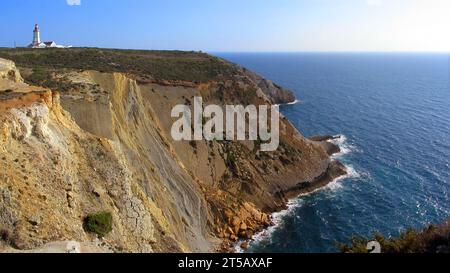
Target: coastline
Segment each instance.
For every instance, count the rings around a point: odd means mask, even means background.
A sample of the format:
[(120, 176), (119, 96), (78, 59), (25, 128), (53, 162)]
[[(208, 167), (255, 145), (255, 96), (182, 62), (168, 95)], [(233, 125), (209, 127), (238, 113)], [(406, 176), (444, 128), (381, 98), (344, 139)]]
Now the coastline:
[(299, 182), (297, 186), (285, 191), (278, 193), (286, 197), (285, 209), (274, 211), (269, 215), (271, 224), (253, 235), (251, 239), (238, 241), (232, 245), (228, 252), (243, 252), (250, 247), (250, 243), (259, 241), (261, 237), (268, 233), (270, 234), (279, 224), (279, 218), (288, 213), (293, 208), (297, 206), (300, 197), (312, 194), (318, 191), (323, 190), (335, 183), (352, 175), (352, 173), (347, 166), (346, 166), (333, 156), (338, 155), (343, 151), (338, 144), (333, 143), (334, 140), (341, 139), (346, 137), (341, 135), (335, 136), (327, 135), (325, 136), (314, 136), (309, 138), (309, 140), (322, 144), (329, 154), (331, 160), (328, 169), (322, 174), (311, 181)]
[[(93, 71), (84, 72), (74, 72), (72, 82), (81, 80), (95, 85), (103, 92), (97, 97), (114, 103), (114, 112), (109, 108), (102, 112), (103, 104), (98, 103), (89, 115), (99, 115), (103, 120), (108, 119), (110, 115), (123, 115), (129, 102), (123, 100), (122, 92), (129, 92), (137, 103), (139, 108), (149, 110), (150, 115), (136, 116), (129, 120), (124, 117), (122, 122), (99, 128), (90, 122), (84, 123), (86, 115), (85, 107), (90, 104), (89, 99), (74, 106), (72, 97), (83, 91), (90, 91), (91, 85), (87, 85), (86, 89), (75, 89), (63, 93), (61, 101), (63, 106), (59, 108), (53, 107), (55, 111), (68, 110), (74, 118), (72, 125), (68, 130), (78, 130), (77, 121), (81, 124), (79, 134), (87, 139), (92, 136), (114, 139), (117, 134), (125, 140), (124, 147), (133, 151), (134, 146), (128, 147), (129, 143), (159, 151), (159, 155), (153, 152), (146, 161), (136, 162), (131, 158), (116, 163), (114, 155), (121, 153), (104, 146), (88, 148), (86, 152), (97, 149), (106, 149), (103, 153), (112, 156), (106, 163), (115, 163), (131, 173), (140, 172), (128, 167), (137, 164), (144, 169), (155, 173), (156, 179), (149, 179), (144, 186), (161, 185), (165, 190), (174, 181), (185, 187), (183, 199), (187, 197), (192, 209), (184, 218), (188, 218), (195, 213), (199, 213), (195, 208), (205, 208), (196, 219), (209, 219), (216, 229), (217, 237), (223, 239), (226, 246), (219, 251), (227, 252), (238, 239), (251, 240), (254, 235), (274, 224), (269, 214), (286, 209), (290, 198), (309, 193), (324, 187), (340, 176), (346, 174), (345, 167), (329, 155), (340, 151), (339, 147), (329, 143), (327, 137), (308, 139), (302, 136), (286, 118), (281, 120), (283, 127), (281, 148), (273, 154), (257, 154), (254, 148), (242, 149), (241, 144), (225, 143), (210, 145), (203, 143), (171, 143), (162, 132), (169, 132), (171, 120), (157, 119), (152, 114), (171, 110), (168, 106), (181, 100), (192, 94), (192, 90), (185, 87), (173, 87), (148, 83), (139, 86), (136, 80), (124, 74)], [(211, 251), (217, 241), (209, 240), (210, 245), (203, 243), (202, 230), (205, 226), (194, 221), (190, 226), (194, 234), (199, 234), (198, 241), (188, 240), (186, 234), (179, 234), (178, 225), (158, 227), (166, 234), (171, 231), (175, 242), (169, 246), (162, 236), (154, 238), (161, 243), (151, 251), (181, 251), (185, 248), (197, 251)], [(152, 204), (146, 205), (147, 196), (141, 189), (141, 181), (121, 179), (125, 172), (119, 172), (117, 177), (132, 189), (129, 196), (115, 201), (126, 202), (135, 195), (143, 202), (142, 213), (154, 214)], [(174, 209), (169, 209), (167, 197), (169, 193), (155, 191), (156, 201), (166, 213), (173, 213), (174, 217), (179, 217)], [(76, 194), (71, 185), (67, 210), (79, 209), (73, 203), (74, 199), (87, 203), (91, 201), (82, 198), (85, 193), (80, 189)], [(241, 93), (248, 89), (242, 88), (236, 91), (230, 90), (226, 98), (218, 96), (216, 99), (223, 103), (234, 100), (242, 101)], [(149, 251), (147, 246), (140, 246), (136, 235), (130, 235), (127, 244), (131, 251)], [(213, 95), (222, 90), (220, 86), (198, 86), (198, 94), (209, 92)], [(37, 236), (30, 239), (26, 238), (20, 248), (34, 248), (40, 244)], [(110, 191), (113, 183), (105, 184), (103, 177), (95, 181), (96, 187)], [(104, 211), (113, 211), (112, 216), (116, 219), (129, 219), (105, 204)], [(136, 138), (126, 130), (130, 124), (147, 140)], [(210, 162), (207, 173), (194, 163), (206, 159)], [(164, 181), (158, 178), (157, 167), (165, 169), (168, 165), (174, 168), (163, 174)], [(110, 240), (112, 246), (122, 244), (123, 236), (114, 238), (112, 233)], [(256, 90), (252, 88), (254, 104), (260, 103), (262, 98)], [(83, 175), (91, 177), (98, 171), (87, 168)], [(103, 161), (96, 164), (96, 168), (110, 169), (108, 165)], [(68, 196), (64, 193), (50, 200), (55, 203)], [(53, 153), (37, 146), (32, 148), (41, 153)], [(180, 200), (175, 189), (171, 193), (175, 201)], [(59, 120), (54, 120), (54, 127), (64, 127)], [(151, 229), (147, 226), (151, 221), (142, 221), (141, 227)], [(80, 215), (89, 215), (90, 211), (85, 211), (80, 207)], [(285, 102), (296, 103), (295, 98), (287, 98)], [(210, 185), (216, 185), (220, 178), (219, 185), (226, 186), (218, 189)], [(70, 238), (82, 242), (84, 238), (70, 236)], [(283, 90), (277, 88), (278, 102)], [(73, 145), (79, 145), (79, 139), (72, 139)], [(255, 83), (250, 81), (247, 88), (255, 87)], [(201, 187), (197, 189), (190, 186), (200, 183)], [(21, 117), (12, 115), (11, 122)], [(75, 226), (78, 219), (74, 219), (71, 227)], [(21, 188), (20, 184), (16, 183), (11, 186)], [(42, 162), (33, 163), (42, 168)], [(160, 154), (164, 155), (165, 161), (161, 161)], [(102, 194), (96, 194), (96, 198), (102, 198)], [(143, 104), (144, 99), (152, 104)], [(64, 220), (65, 215), (57, 215)], [(52, 161), (43, 167), (51, 166)], [(158, 213), (154, 218), (161, 219)], [(73, 171), (69, 167), (64, 171)], [(61, 221), (53, 220), (51, 224)], [(233, 160), (228, 159), (231, 153)], [(194, 170), (185, 174), (188, 169)], [(55, 80), (63, 78), (55, 76)], [(127, 166), (126, 162), (134, 162)], [(208, 204), (212, 207), (202, 206)], [(144, 241), (146, 232), (142, 237)]]

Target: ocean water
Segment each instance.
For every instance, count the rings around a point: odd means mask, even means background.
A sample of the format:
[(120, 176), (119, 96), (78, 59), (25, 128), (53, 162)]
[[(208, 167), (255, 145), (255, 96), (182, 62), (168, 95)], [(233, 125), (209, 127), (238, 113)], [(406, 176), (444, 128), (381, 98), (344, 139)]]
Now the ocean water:
[(343, 151), (338, 157), (351, 171), (349, 176), (334, 182), (324, 189), (291, 201), (289, 210), (274, 215), (277, 225), (259, 235), (251, 245), (249, 252), (284, 252), (317, 253), (338, 251), (336, 242), (347, 242), (352, 235), (368, 236), (376, 232), (389, 236), (396, 236), (406, 228), (422, 228), (431, 223), (438, 223), (450, 217), (450, 113), (449, 54), (340, 53), (222, 53), (217, 55), (255, 71), (294, 92), (300, 102), (294, 105), (281, 106), (281, 110), (305, 136), (321, 134), (342, 135), (337, 141)]

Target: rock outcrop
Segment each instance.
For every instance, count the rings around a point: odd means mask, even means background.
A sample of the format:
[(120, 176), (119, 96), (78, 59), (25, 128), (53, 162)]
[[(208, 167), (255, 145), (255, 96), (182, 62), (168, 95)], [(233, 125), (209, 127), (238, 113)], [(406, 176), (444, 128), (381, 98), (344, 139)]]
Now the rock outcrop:
[(6, 79), (10, 80), (14, 82), (23, 82), (23, 80), (20, 74), (13, 61), (8, 60), (0, 58), (0, 79)]
[(242, 69), (242, 73), (251, 79), (251, 81), (255, 82), (261, 90), (268, 98), (272, 104), (286, 104), (295, 102), (296, 98), (292, 91), (287, 90), (275, 84), (271, 81), (264, 78), (254, 72), (244, 68), (240, 68)]
[[(331, 160), (325, 148), (319, 142), (306, 139), (284, 117), (280, 122), (280, 148), (274, 152), (258, 152), (259, 142), (201, 141), (193, 142), (172, 140), (170, 132), (173, 121), (170, 114), (172, 107), (178, 104), (192, 105), (194, 95), (203, 97), (205, 104), (268, 104), (267, 95), (261, 93), (261, 82), (239, 73), (206, 82), (192, 82), (188, 85), (168, 80), (164, 82), (138, 79), (132, 74), (86, 70), (65, 69), (52, 71), (49, 76), (56, 89), (18, 84), (10, 77), (0, 80), (0, 228), (2, 243), (8, 249), (27, 250), (43, 247), (53, 242), (76, 241), (90, 246), (93, 242), (105, 251), (130, 252), (188, 252), (227, 251), (230, 244), (240, 239), (249, 239), (256, 233), (271, 224), (270, 213), (284, 209), (288, 198), (320, 187), (346, 172), (341, 164)], [(112, 213), (113, 231), (101, 239), (83, 229), (83, 217), (101, 211)], [(2, 90), (1, 86), (13, 86), (12, 90)]]
[(341, 150), (339, 146), (331, 142), (333, 140), (340, 138), (340, 136), (332, 136), (329, 135), (325, 136), (315, 136), (308, 138), (312, 141), (317, 142), (320, 146), (321, 144), (330, 156), (341, 152)]

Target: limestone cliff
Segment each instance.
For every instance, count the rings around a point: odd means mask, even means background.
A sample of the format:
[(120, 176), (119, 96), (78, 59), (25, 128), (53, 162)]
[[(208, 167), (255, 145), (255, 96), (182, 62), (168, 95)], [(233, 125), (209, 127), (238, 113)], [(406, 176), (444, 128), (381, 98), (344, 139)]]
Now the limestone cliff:
[[(239, 239), (250, 239), (254, 233), (271, 224), (270, 213), (284, 208), (287, 198), (316, 189), (345, 172), (341, 164), (331, 161), (326, 149), (320, 143), (304, 138), (284, 117), (281, 121), (280, 148), (274, 152), (258, 152), (258, 142), (245, 141), (241, 142), (217, 141), (178, 142), (171, 140), (170, 131), (173, 120), (169, 114), (175, 104), (192, 105), (193, 96), (201, 96), (206, 104), (271, 104), (271, 98), (262, 89), (259, 81), (219, 61), (212, 66), (213, 60), (207, 59), (205, 72), (199, 73), (204, 68), (197, 63), (206, 56), (190, 53), (188, 63), (196, 72), (187, 78), (186, 74), (174, 75), (162, 65), (156, 72), (145, 66), (138, 71), (122, 72), (129, 59), (106, 60), (113, 67), (121, 67), (119, 72), (102, 69), (80, 70), (65, 63), (59, 69), (54, 68), (63, 60), (50, 58), (51, 70), (39, 71), (39, 75), (46, 74), (45, 80), (37, 77), (38, 71), (29, 64), (31, 58), (22, 59), (14, 55), (28, 83), (41, 83), (44, 88), (18, 82), (10, 77), (0, 79), (0, 228), (5, 236), (3, 244), (8, 249), (34, 249), (50, 243), (73, 240), (87, 244), (95, 244), (97, 251), (140, 252), (172, 252), (227, 251), (228, 244)], [(83, 220), (86, 215), (105, 210), (113, 215), (113, 231), (103, 238), (97, 238), (83, 229)], [(165, 62), (184, 62), (183, 56), (177, 55)], [(147, 63), (153, 63), (156, 56), (138, 51), (139, 56), (152, 57)], [(218, 71), (215, 75), (208, 74), (211, 70)], [(87, 52), (74, 50), (74, 54)]]

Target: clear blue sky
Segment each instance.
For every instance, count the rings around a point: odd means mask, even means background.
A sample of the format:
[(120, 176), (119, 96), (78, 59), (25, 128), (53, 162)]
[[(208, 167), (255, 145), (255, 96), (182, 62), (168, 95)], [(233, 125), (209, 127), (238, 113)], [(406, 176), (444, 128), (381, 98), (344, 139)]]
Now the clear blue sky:
[(0, 46), (12, 47), (15, 40), (18, 46), (24, 46), (30, 43), (34, 24), (39, 23), (43, 40), (54, 40), (59, 43), (68, 45), (125, 48), (198, 50), (209, 51), (449, 51), (450, 43), (450, 0), (444, 0), (80, 0), (14, 0), (0, 2)]

